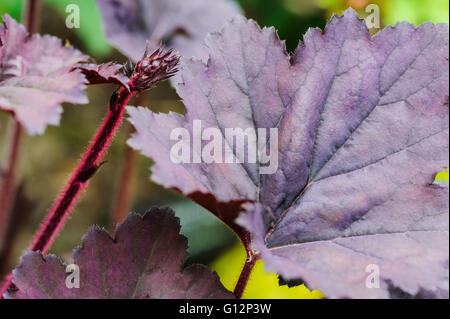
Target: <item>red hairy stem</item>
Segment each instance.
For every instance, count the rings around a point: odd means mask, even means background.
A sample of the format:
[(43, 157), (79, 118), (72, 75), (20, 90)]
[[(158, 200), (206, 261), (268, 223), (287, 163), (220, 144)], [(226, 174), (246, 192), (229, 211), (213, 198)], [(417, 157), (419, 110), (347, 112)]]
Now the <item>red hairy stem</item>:
[[(66, 186), (46, 217), (35, 237), (28, 249), (34, 251), (41, 251), (43, 255), (48, 251), (60, 230), (64, 225), (81, 192), (87, 187), (89, 180), (95, 173), (101, 164), (99, 162), (110, 144), (111, 140), (121, 121), (127, 103), (133, 93), (124, 87), (122, 87), (115, 92), (111, 98), (109, 108), (107, 115), (78, 166), (70, 178)], [(1, 295), (9, 288), (13, 288), (12, 277), (10, 274), (0, 289)]]
[(254, 252), (250, 247), (250, 234), (247, 232), (244, 239), (242, 240), (247, 254), (247, 258), (245, 262), (236, 285), (233, 292), (237, 299), (241, 299), (249, 280), (251, 274), (256, 262), (259, 258), (259, 254)]
[(240, 275), (237, 283), (233, 292), (236, 297), (236, 298), (241, 299), (242, 297), (253, 269), (257, 260), (257, 259), (254, 255), (253, 257), (248, 259), (245, 263)]
[[(20, 152), (24, 133), (23, 128), (19, 122), (12, 118), (11, 123), (13, 127), (8, 146), (7, 157), (6, 167), (4, 173), (3, 180), (0, 186), (0, 253), (2, 250), (9, 223), (11, 212), (15, 197), (16, 189), (15, 182), (20, 159)], [(23, 15), (22, 19), (27, 30), (31, 34), (36, 33), (38, 29), (39, 17), (40, 0), (28, 0)]]
[(63, 225), (80, 194), (86, 187), (89, 181), (101, 164), (99, 162), (110, 144), (111, 140), (121, 121), (125, 107), (132, 94), (132, 93), (122, 86), (111, 98), (108, 114), (91, 143), (81, 162), (69, 180), (67, 185), (58, 199), (50, 211), (32, 243), (29, 249), (35, 251), (41, 251), (44, 255), (51, 246), (56, 236)]

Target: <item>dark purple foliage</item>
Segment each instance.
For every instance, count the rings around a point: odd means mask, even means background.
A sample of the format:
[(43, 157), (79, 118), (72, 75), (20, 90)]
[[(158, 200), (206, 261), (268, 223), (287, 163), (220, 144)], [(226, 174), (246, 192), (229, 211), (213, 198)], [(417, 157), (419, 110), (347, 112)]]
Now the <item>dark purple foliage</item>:
[[(176, 89), (186, 106), (186, 114), (155, 114), (144, 108), (129, 108), (130, 119), (137, 131), (128, 144), (154, 159), (152, 180), (180, 191), (206, 207), (236, 230), (234, 218), (239, 211), (239, 203), (247, 201), (246, 212), (239, 217), (238, 224), (251, 231), (254, 249), (260, 253), (268, 268), (288, 279), (303, 279), (310, 288), (322, 290), (328, 297), (387, 298), (396, 289), (410, 295), (442, 297), (448, 294), (448, 236), (448, 188), (433, 183), (435, 174), (448, 165), (448, 100), (449, 82), (448, 59), (448, 25), (427, 23), (416, 28), (406, 22), (383, 30), (371, 38), (364, 22), (349, 8), (342, 17), (334, 16), (324, 30), (310, 29), (294, 54), (289, 56), (273, 28), (260, 29), (255, 22), (238, 16), (221, 32), (208, 35), (206, 42), (209, 59), (207, 64), (200, 61), (186, 61), (181, 75), (183, 82)], [(174, 128), (186, 127), (192, 136), (193, 120), (202, 120), (202, 127), (235, 128), (278, 128), (278, 170), (273, 174), (261, 175), (258, 164), (188, 163), (174, 164), (169, 155), (174, 142), (168, 137)], [(376, 264), (380, 270), (380, 289), (366, 288), (367, 265)]]
[(84, 104), (88, 102), (84, 89), (86, 84), (97, 84), (110, 83), (127, 87), (128, 78), (121, 72), (122, 66), (114, 63), (109, 63), (98, 65), (91, 63), (89, 57), (68, 45), (62, 45), (61, 40), (53, 36), (36, 34), (29, 37), (24, 27), (16, 22), (9, 15), (3, 16), (4, 25), (0, 24), (0, 109), (12, 112), (17, 120), (22, 124), (30, 135), (43, 134), (47, 125), (58, 125), (62, 111), (62, 103)]
[(200, 57), (205, 55), (202, 42), (207, 33), (220, 28), (236, 14), (240, 12), (239, 7), (231, 0), (110, 0), (96, 0), (103, 19), (103, 24), (106, 35), (110, 43), (136, 62), (140, 59), (148, 40), (151, 52), (158, 47), (161, 41), (167, 46), (175, 48), (184, 57)]
[(117, 228), (114, 240), (106, 231), (95, 226), (83, 237), (82, 246), (74, 250), (73, 263), (80, 268), (80, 288), (67, 288), (66, 279), (69, 275), (66, 271), (66, 265), (54, 255), (44, 257), (38, 252), (28, 252), (22, 258), (20, 266), (13, 271), (14, 282), (18, 290), (6, 293), (5, 298), (25, 299), (98, 298), (154, 299), (163, 298), (233, 298), (233, 295), (222, 286), (217, 275), (203, 265), (193, 265), (183, 268), (183, 264), (187, 257), (187, 239), (179, 233), (180, 225), (172, 210), (165, 208), (159, 209), (153, 208), (142, 217), (132, 213)]
[(83, 91), (86, 83), (84, 76), (78, 71), (72, 71), (77, 64), (88, 59), (87, 57), (70, 46), (63, 46), (60, 39), (47, 35), (41, 36), (37, 34), (29, 37), (24, 27), (7, 15), (3, 16), (4, 25), (0, 24), (0, 109), (13, 112), (16, 118), (25, 128), (30, 135), (42, 134), (47, 125), (58, 125), (62, 111), (61, 103), (65, 102), (79, 104), (83, 104), (88, 102), (87, 98)]
[(129, 89), (128, 85), (129, 79), (124, 73), (123, 65), (110, 62), (104, 64), (84, 63), (77, 66), (77, 67), (85, 76), (89, 84), (114, 84), (119, 86), (123, 86)]

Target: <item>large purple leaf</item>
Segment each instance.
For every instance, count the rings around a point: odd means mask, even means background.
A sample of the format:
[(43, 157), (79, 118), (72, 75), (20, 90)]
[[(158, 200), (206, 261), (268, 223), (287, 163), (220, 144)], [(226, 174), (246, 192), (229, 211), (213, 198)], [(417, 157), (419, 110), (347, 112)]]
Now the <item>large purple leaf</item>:
[(219, 29), (236, 14), (240, 12), (239, 8), (232, 0), (96, 0), (102, 16), (104, 29), (108, 40), (117, 48), (134, 61), (140, 60), (148, 40), (150, 45), (150, 51), (157, 48), (162, 40), (167, 46), (175, 48), (182, 56), (189, 57), (193, 56), (200, 57), (205, 55), (202, 46), (203, 39), (208, 32)]
[(185, 237), (179, 234), (180, 225), (172, 210), (165, 208), (159, 209), (153, 208), (142, 217), (135, 214), (128, 216), (122, 224), (118, 226), (114, 240), (105, 230), (94, 227), (84, 236), (81, 247), (74, 251), (74, 264), (79, 267), (79, 288), (67, 288), (66, 283), (66, 265), (54, 255), (44, 257), (38, 252), (27, 252), (22, 258), (20, 266), (15, 269), (13, 273), (16, 290), (5, 294), (5, 298), (26, 299), (49, 298), (53, 299), (72, 298), (95, 298), (151, 299), (186, 298), (190, 299), (203, 298), (233, 298), (233, 295), (222, 286), (217, 275), (203, 265), (192, 265), (182, 269), (186, 257), (187, 241)]
[[(236, 17), (221, 33), (208, 35), (206, 42), (210, 57), (206, 65), (199, 61), (186, 62), (178, 92), (186, 106), (186, 115), (154, 114), (145, 108), (129, 108), (130, 120), (138, 131), (128, 143), (153, 159), (152, 179), (166, 186), (177, 189), (206, 207), (236, 230), (240, 231), (231, 220), (236, 216), (241, 202), (253, 202), (238, 223), (252, 232), (254, 249), (260, 252), (268, 268), (288, 279), (303, 278), (311, 288), (320, 289), (329, 297), (386, 297), (399, 290), (413, 296), (448, 296), (448, 189), (433, 183), (435, 174), (448, 165), (448, 92), (449, 88), (448, 53), (448, 25), (427, 23), (416, 28), (406, 22), (388, 27), (372, 37), (354, 11), (349, 8), (342, 17), (334, 16), (323, 31), (316, 29), (309, 30), (293, 56), (289, 56), (273, 28), (260, 29), (255, 22)], [(217, 127), (223, 132), (226, 128), (278, 128), (278, 168), (274, 174), (260, 174), (259, 164), (184, 163), (176, 164), (171, 161), (170, 150), (177, 141), (169, 140), (174, 128), (186, 127), (192, 137), (193, 120), (202, 120), (202, 128)], [(367, 288), (365, 282), (368, 274), (365, 267), (375, 263), (380, 269), (380, 288)]]
[(28, 36), (24, 28), (7, 15), (3, 16), (4, 25), (0, 24), (0, 109), (13, 112), (16, 118), (25, 128), (30, 135), (42, 134), (47, 125), (58, 125), (62, 110), (61, 103), (65, 102), (80, 104), (89, 102), (83, 91), (86, 82), (85, 77), (78, 71), (71, 71), (78, 63), (88, 58), (70, 46), (63, 46), (60, 40), (54, 37), (46, 35), (42, 36), (38, 35)]

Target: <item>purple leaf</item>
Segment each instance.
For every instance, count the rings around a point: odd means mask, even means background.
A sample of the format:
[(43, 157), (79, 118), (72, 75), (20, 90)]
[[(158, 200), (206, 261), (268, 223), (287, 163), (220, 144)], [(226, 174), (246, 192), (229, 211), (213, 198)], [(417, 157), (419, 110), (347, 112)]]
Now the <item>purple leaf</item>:
[(4, 25), (0, 25), (0, 109), (14, 113), (15, 117), (25, 128), (30, 135), (42, 134), (47, 125), (58, 125), (62, 110), (61, 103), (65, 102), (69, 103), (80, 104), (89, 102), (83, 91), (86, 78), (78, 71), (71, 71), (79, 62), (84, 61), (88, 58), (71, 47), (66, 47), (62, 45), (60, 40), (54, 37), (46, 35), (42, 36), (38, 35), (28, 36), (24, 28), (7, 15), (3, 16)]
[(125, 87), (129, 89), (128, 85), (129, 79), (123, 72), (123, 65), (118, 64), (110, 62), (109, 63), (101, 64), (100, 65), (91, 63), (81, 64), (77, 67), (85, 76), (89, 84), (114, 84)]
[(145, 49), (146, 41), (150, 43), (150, 51), (156, 49), (162, 40), (167, 46), (175, 48), (182, 56), (189, 57), (193, 56), (204, 57), (204, 50), (202, 46), (202, 41), (207, 33), (220, 28), (236, 14), (241, 11), (233, 1), (227, 0), (106, 0), (96, 0), (102, 15), (104, 29), (109, 42), (136, 62), (140, 59)]
[(44, 257), (38, 252), (28, 252), (22, 257), (20, 266), (13, 271), (14, 283), (19, 290), (6, 293), (4, 297), (17, 299), (56, 298), (88, 298), (93, 299), (108, 298), (136, 299), (185, 298), (189, 299), (204, 298), (233, 298), (233, 295), (222, 286), (216, 273), (211, 272), (207, 267), (200, 265), (192, 265), (183, 269), (183, 264), (187, 256), (187, 239), (179, 233), (180, 225), (172, 210), (168, 208), (153, 208), (142, 217), (135, 214), (129, 215), (122, 224), (117, 227), (115, 238), (113, 240), (106, 231), (94, 226), (82, 240), (82, 246), (74, 251), (74, 264), (79, 267), (79, 288), (67, 288), (66, 279), (69, 275), (66, 271), (66, 265), (54, 255)]
[[(416, 28), (405, 22), (383, 30), (371, 38), (364, 22), (349, 8), (342, 17), (334, 16), (323, 31), (316, 29), (309, 30), (293, 56), (289, 56), (273, 28), (260, 29), (255, 22), (236, 17), (221, 33), (208, 35), (206, 42), (210, 57), (206, 65), (199, 61), (186, 61), (182, 76), (184, 82), (178, 86), (178, 93), (185, 103), (186, 115), (154, 114), (145, 108), (129, 108), (130, 120), (137, 129), (129, 144), (154, 160), (152, 180), (182, 192), (210, 210), (235, 230), (240, 231), (232, 220), (237, 214), (240, 203), (247, 202), (247, 213), (241, 215), (237, 223), (252, 232), (254, 250), (259, 251), (268, 268), (287, 279), (303, 279), (311, 289), (320, 289), (329, 297), (387, 297), (395, 291), (402, 291), (413, 296), (448, 296), (448, 189), (433, 183), (435, 174), (448, 165), (448, 94), (449, 88), (448, 53), (448, 25), (427, 23)], [(261, 174), (261, 165), (249, 162), (228, 164), (219, 161), (175, 164), (169, 154), (177, 141), (169, 140), (174, 128), (185, 128), (194, 142), (193, 120), (201, 120), (202, 128), (220, 128), (222, 140), (226, 128), (278, 128), (278, 169), (272, 174)], [(367, 288), (366, 283), (372, 263), (379, 267), (380, 288)]]

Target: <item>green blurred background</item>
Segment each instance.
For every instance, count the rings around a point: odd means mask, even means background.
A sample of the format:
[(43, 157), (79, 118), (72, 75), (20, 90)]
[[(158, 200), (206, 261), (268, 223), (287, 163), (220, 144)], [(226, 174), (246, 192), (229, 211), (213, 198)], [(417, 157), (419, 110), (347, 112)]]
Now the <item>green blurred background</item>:
[[(109, 97), (114, 90), (113, 86), (94, 86), (88, 89), (89, 105), (65, 105), (61, 125), (57, 127), (49, 127), (43, 136), (27, 137), (24, 142), (20, 164), (19, 191), (15, 212), (21, 229), (11, 237), (12, 257), (10, 263), (14, 266), (72, 170), (104, 115)], [(366, 16), (365, 7), (370, 3), (378, 4), (380, 10), (382, 27), (400, 21), (407, 20), (416, 25), (428, 21), (449, 23), (449, 2), (444, 0), (376, 0), (238, 0), (246, 16), (254, 19), (262, 26), (275, 26), (281, 38), (287, 40), (288, 51), (293, 51), (308, 27), (324, 27), (333, 12), (340, 14), (350, 5), (357, 10), (362, 18)], [(201, 262), (209, 265), (218, 272), (224, 285), (231, 290), (236, 282), (245, 258), (245, 252), (233, 234), (220, 222), (202, 208), (174, 192), (149, 181), (149, 168), (152, 161), (138, 154), (135, 160), (136, 165), (133, 174), (131, 211), (143, 213), (153, 205), (169, 205), (176, 211), (182, 222), (182, 231), (189, 239), (190, 262)], [(72, 249), (80, 244), (81, 238), (92, 224), (98, 224), (111, 231), (114, 224), (114, 212), (122, 164), (126, 150), (125, 143), (132, 130), (125, 121), (106, 158), (107, 162), (95, 176), (73, 213), (71, 218), (53, 246), (52, 252), (62, 257), (65, 261), (70, 262)], [(91, 56), (99, 62), (114, 61), (122, 63), (127, 59), (108, 44), (104, 36), (97, 6), (93, 0), (42, 0), (40, 33), (48, 33), (70, 41), (72, 45)], [(244, 296), (248, 298), (322, 298), (321, 292), (315, 291), (311, 292), (303, 286), (293, 288), (279, 287), (276, 275), (264, 272), (262, 261), (258, 261)], [(183, 107), (169, 83), (163, 83), (140, 98), (140, 104), (157, 111), (183, 111)], [(81, 29), (69, 29), (65, 28), (66, 6), (72, 3), (78, 4), (81, 12)], [(18, 21), (21, 17), (21, 10), (26, 0), (0, 0), (0, 14), (8, 13)], [(7, 114), (0, 111), (0, 148), (2, 155), (9, 132)], [(448, 171), (438, 175), (440, 181), (448, 181)], [(0, 161), (5, 162), (1, 155)]]

